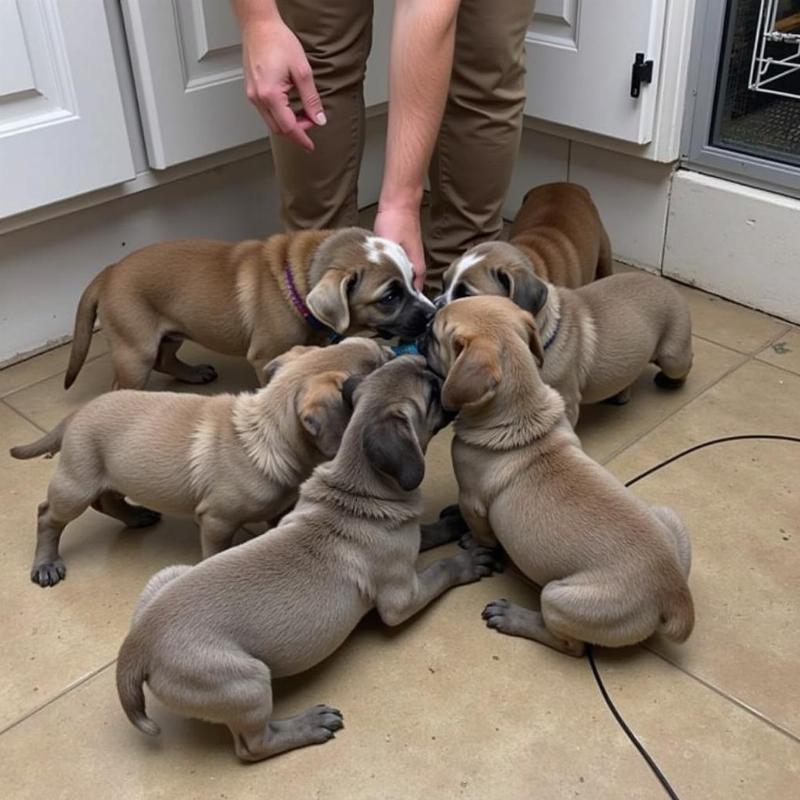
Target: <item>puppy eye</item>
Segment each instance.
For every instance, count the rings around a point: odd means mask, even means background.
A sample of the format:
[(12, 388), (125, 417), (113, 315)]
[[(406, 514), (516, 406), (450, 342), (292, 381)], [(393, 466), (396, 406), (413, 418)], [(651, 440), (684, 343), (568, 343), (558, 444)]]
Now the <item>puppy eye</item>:
[(510, 293), (511, 288), (510, 284), (510, 280), (508, 276), (505, 272), (497, 272), (497, 279), (500, 284), (506, 291)]
[(471, 296), (471, 293), (465, 284), (461, 283), (456, 286), (456, 287), (453, 293), (453, 298), (457, 299)]
[(389, 305), (395, 302), (400, 298), (402, 291), (399, 284), (393, 283), (388, 288), (386, 292), (379, 298), (378, 302), (382, 305)]

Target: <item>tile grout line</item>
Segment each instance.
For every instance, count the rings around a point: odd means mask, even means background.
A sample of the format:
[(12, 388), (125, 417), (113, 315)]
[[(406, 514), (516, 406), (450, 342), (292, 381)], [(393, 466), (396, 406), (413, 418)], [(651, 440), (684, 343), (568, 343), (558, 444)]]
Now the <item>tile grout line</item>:
[(13, 413), (19, 416), (42, 433), (48, 433), (49, 431), (35, 422), (24, 413), (18, 410), (18, 409), (6, 402), (5, 398), (0, 398), (0, 403)]
[(44, 710), (52, 704), (86, 683), (115, 664), (117, 659), (114, 659), (75, 681), (38, 706), (25, 713), (4, 728), (0, 730), (0, 736), (4, 735), (23, 722)]
[(767, 361), (756, 356), (753, 359), (764, 366), (773, 367), (782, 373), (796, 377), (800, 377), (800, 373), (792, 370), (785, 367), (780, 366), (770, 361)]
[(757, 709), (749, 705), (735, 696), (728, 693), (721, 688), (716, 686), (706, 679), (685, 669), (680, 665), (663, 654), (642, 642), (642, 647), (683, 674), (715, 693), (719, 696), (790, 739), (800, 744), (800, 737), (789, 729), (772, 720)]
[[(57, 376), (65, 374), (66, 368), (52, 373), (27, 384), (18, 387), (0, 397), (0, 400), (4, 401), (9, 398), (21, 392), (34, 387)], [(108, 354), (109, 350), (91, 357), (87, 357), (84, 363), (84, 367), (90, 363)], [(29, 360), (33, 360), (40, 356), (35, 356)], [(52, 351), (45, 351), (42, 355)], [(7, 368), (11, 368), (16, 365), (11, 365)], [(18, 363), (25, 363), (24, 361)]]
[(754, 358), (773, 341), (772, 339), (768, 340), (762, 345), (757, 346), (756, 350), (750, 351), (746, 351), (740, 350), (730, 345), (719, 342), (692, 331), (692, 337), (699, 339), (708, 344), (710, 344), (730, 352), (750, 358)]
[(652, 427), (642, 433), (632, 440), (613, 451), (600, 463), (605, 467), (614, 459), (652, 433), (658, 428), (704, 395), (711, 389), (734, 372), (748, 363), (754, 360), (754, 356), (740, 353), (733, 351), (740, 355), (745, 356), (744, 360), (735, 365), (730, 368), (707, 386), (698, 394), (684, 403), (658, 422)]

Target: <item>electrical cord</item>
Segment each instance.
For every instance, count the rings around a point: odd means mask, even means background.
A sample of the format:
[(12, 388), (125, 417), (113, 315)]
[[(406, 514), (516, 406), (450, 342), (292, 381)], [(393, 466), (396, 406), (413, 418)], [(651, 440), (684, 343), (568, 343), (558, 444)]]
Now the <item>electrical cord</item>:
[[(624, 720), (607, 691), (599, 672), (593, 653), (593, 649), (590, 644), (587, 648), (587, 657), (596, 682), (603, 698), (612, 714), (628, 738), (641, 755), (668, 795), (673, 800), (679, 800), (679, 797), (664, 774)], [(666, 466), (690, 454), (708, 447), (729, 442), (749, 440), (770, 440), (800, 443), (800, 437), (777, 434), (742, 434), (716, 438), (690, 447), (676, 454), (648, 469), (626, 482), (624, 486), (629, 487)]]

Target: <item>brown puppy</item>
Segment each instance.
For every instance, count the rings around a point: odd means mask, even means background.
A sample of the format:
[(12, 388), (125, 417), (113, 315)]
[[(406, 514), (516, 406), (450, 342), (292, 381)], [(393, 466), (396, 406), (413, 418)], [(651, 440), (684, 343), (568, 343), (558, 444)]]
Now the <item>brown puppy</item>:
[[(30, 578), (43, 587), (55, 585), (67, 571), (57, 549), (65, 526), (91, 506), (133, 528), (154, 524), (161, 515), (147, 506), (176, 515), (194, 517), (200, 528), (203, 558), (229, 547), (238, 527), (248, 522), (273, 521), (296, 501), (296, 490), (317, 464), (335, 455), (350, 413), (341, 391), (346, 378), (368, 374), (391, 358), (392, 351), (370, 339), (351, 338), (332, 348), (296, 347), (268, 365), (270, 384), (255, 393), (212, 396), (127, 390), (105, 394), (92, 401), (37, 442), (11, 449), (15, 459), (62, 451), (59, 463), (48, 488), (47, 500), (39, 505), (37, 545)], [(143, 506), (129, 505), (125, 497), (133, 498)]]
[(387, 336), (413, 337), (422, 332), (434, 309), (430, 301), (414, 289), (412, 266), (401, 246), (358, 228), (273, 235), (263, 241), (228, 242), (199, 240), (167, 242), (144, 248), (102, 271), (86, 289), (79, 303), (65, 389), (73, 383), (87, 355), (95, 316), (99, 315), (115, 369), (114, 388), (143, 388), (152, 369), (190, 383), (207, 383), (217, 376), (210, 365), (190, 366), (178, 360), (176, 352), (185, 338), (225, 354), (247, 356), (263, 385), (265, 363), (297, 344), (325, 344), (337, 335), (368, 330)]
[[(659, 387), (673, 389), (682, 386), (690, 370), (693, 358), (691, 318), (688, 303), (668, 281), (643, 273), (618, 274), (574, 289), (558, 287), (539, 278), (531, 265), (517, 249), (506, 243), (494, 242), (477, 246), (464, 255), (465, 262), (474, 254), (469, 269), (454, 279), (449, 288), (452, 296), (497, 295), (508, 296), (518, 305), (534, 314), (543, 343), (544, 362), (540, 372), (543, 381), (560, 392), (566, 403), (567, 417), (574, 426), (578, 421), (580, 404), (611, 400), (622, 405), (630, 399), (629, 389), (649, 363), (655, 363), (662, 369), (654, 378)], [(440, 307), (447, 300), (444, 296), (436, 301)]]
[(683, 642), (693, 630), (694, 610), (687, 582), (690, 565), (690, 542), (681, 521), (671, 509), (648, 506), (584, 453), (565, 416), (563, 398), (541, 380), (537, 365), (542, 361), (542, 348), (533, 318), (506, 298), (482, 297), (457, 300), (439, 312), (419, 347), (435, 372), (446, 377), (442, 392), (443, 407), (458, 411), (452, 454), (459, 487), (459, 507), (473, 535), (484, 545), (499, 540), (517, 567), (542, 588), (540, 613), (499, 600), (488, 605), (483, 613), (488, 625), (502, 632), (534, 639), (571, 655), (582, 655), (585, 642), (612, 647), (636, 644), (659, 630), (672, 640)]
[[(575, 288), (612, 274), (613, 264), (610, 243), (597, 210), (585, 187), (570, 183), (553, 183), (537, 187), (528, 192), (510, 230), (508, 247), (503, 253), (493, 248), (493, 243), (486, 243), (473, 247), (449, 266), (443, 277), (443, 292), (436, 302), (441, 304), (479, 292), (469, 290), (475, 266), (496, 275), (508, 294), (518, 272), (532, 271), (542, 279), (558, 286)], [(517, 254), (515, 258), (508, 256), (512, 248)]]
[(144, 680), (159, 699), (177, 713), (228, 725), (237, 753), (242, 760), (257, 761), (289, 750), (329, 740), (343, 724), (340, 711), (320, 704), (288, 719), (274, 720), (271, 679), (300, 673), (316, 665), (337, 649), (367, 612), (374, 607), (386, 625), (399, 625), (448, 589), (490, 575), (496, 565), (492, 552), (480, 547), (437, 561), (418, 573), (416, 566), (420, 536), (421, 495), (418, 487), (424, 477), (424, 452), (429, 440), (447, 420), (440, 404), (441, 382), (419, 357), (400, 357), (361, 381), (353, 394), (354, 412), (335, 460), (320, 466), (301, 488), (297, 506), (273, 531), (193, 567), (170, 567), (156, 574), (143, 591), (117, 662), (117, 685), (121, 704), (134, 726), (153, 736), (160, 728), (145, 715)]

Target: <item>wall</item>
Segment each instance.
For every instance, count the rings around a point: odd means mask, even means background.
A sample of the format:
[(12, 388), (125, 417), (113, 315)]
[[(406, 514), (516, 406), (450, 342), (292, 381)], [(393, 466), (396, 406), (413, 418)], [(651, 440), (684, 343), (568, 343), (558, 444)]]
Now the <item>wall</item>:
[(527, 129), (524, 132), (514, 177), (503, 214), (510, 219), (514, 216), (526, 191), (532, 187), (546, 182), (568, 180), (582, 184), (590, 190), (609, 234), (615, 255), (619, 260), (656, 272), (661, 270), (671, 179), (675, 165), (660, 163)]
[(800, 200), (749, 187), (687, 170), (677, 172), (673, 185), (663, 267), (665, 275), (795, 322), (800, 322), (800, 276), (799, 261)]
[(527, 129), (524, 133), (515, 176), (504, 211), (507, 218), (513, 218), (525, 192), (534, 185), (555, 180), (569, 180), (585, 185), (591, 192), (609, 233), (615, 258), (800, 324), (800, 289), (797, 236), (800, 225), (800, 200), (678, 168), (677, 163), (664, 164)]

